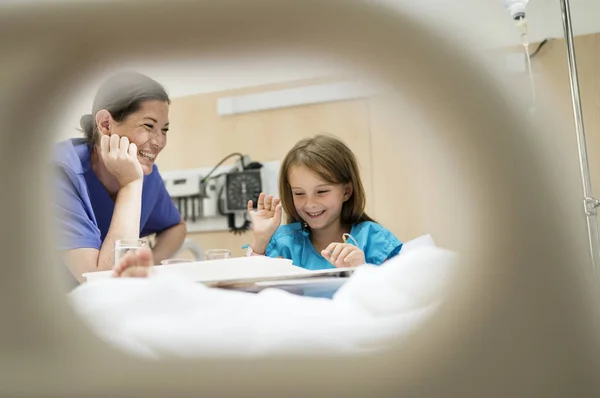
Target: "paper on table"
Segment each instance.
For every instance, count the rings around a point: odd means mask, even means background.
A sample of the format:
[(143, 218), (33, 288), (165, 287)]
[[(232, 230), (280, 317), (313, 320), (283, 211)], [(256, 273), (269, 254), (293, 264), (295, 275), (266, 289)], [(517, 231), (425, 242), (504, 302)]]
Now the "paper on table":
[[(341, 268), (318, 271), (312, 271), (293, 265), (291, 260), (261, 256), (251, 256), (217, 260), (175, 264), (163, 266), (155, 266), (154, 271), (161, 275), (175, 275), (193, 281), (213, 285), (219, 285), (231, 283), (240, 283), (267, 280), (272, 280), (333, 274), (351, 270)], [(83, 274), (88, 282), (104, 279), (111, 277), (112, 271), (102, 271)]]

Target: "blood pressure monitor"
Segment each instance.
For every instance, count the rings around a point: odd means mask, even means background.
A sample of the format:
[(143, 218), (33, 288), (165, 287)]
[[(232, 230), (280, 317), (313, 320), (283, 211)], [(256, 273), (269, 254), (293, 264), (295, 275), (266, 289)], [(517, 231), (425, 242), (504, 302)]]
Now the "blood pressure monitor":
[(246, 212), (248, 201), (252, 200), (255, 207), (262, 189), (261, 177), (259, 169), (250, 169), (252, 170), (237, 171), (226, 174), (225, 179), (224, 212), (229, 213)]

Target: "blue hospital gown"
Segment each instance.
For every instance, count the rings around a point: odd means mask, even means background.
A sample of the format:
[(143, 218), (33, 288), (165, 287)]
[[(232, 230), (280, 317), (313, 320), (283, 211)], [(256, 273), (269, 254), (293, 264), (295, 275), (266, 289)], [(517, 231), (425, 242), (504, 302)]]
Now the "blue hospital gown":
[[(294, 265), (311, 270), (331, 269), (335, 267), (316, 251), (310, 240), (308, 232), (303, 230), (301, 222), (280, 226), (269, 242), (266, 251), (266, 257), (281, 257), (292, 260)], [(402, 247), (402, 243), (388, 230), (379, 224), (367, 221), (353, 225), (350, 234), (356, 241), (359, 247), (365, 254), (366, 264), (380, 265), (386, 260), (397, 255)], [(347, 243), (355, 244), (350, 238)]]

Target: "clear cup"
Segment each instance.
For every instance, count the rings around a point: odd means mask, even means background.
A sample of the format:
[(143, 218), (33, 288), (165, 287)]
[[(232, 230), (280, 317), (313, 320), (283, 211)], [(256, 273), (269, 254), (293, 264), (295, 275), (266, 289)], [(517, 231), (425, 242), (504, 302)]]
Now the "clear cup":
[(146, 241), (141, 239), (121, 239), (116, 241), (115, 240), (114, 249), (114, 264), (117, 265), (126, 254), (131, 251), (136, 251), (143, 247), (147, 247), (148, 245)]
[(215, 260), (231, 258), (231, 251), (224, 249), (213, 249), (211, 250), (207, 250), (205, 253), (205, 259), (208, 260)]
[(188, 263), (193, 261), (189, 259), (174, 258), (170, 258), (172, 259), (166, 259), (161, 261), (160, 264), (163, 265), (171, 265), (175, 264)]

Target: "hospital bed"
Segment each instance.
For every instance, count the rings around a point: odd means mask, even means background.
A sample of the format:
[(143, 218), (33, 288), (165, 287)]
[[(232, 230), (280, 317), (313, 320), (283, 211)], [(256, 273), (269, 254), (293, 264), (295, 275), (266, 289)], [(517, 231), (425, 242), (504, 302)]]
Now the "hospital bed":
[[(158, 270), (148, 279), (130, 278), (126, 279), (104, 278), (94, 279), (74, 290), (68, 298), (80, 316), (98, 336), (131, 354), (155, 359), (224, 356), (255, 358), (270, 355), (311, 355), (327, 353), (347, 356), (358, 353), (381, 351), (416, 329), (444, 300), (455, 261), (455, 254), (431, 244), (416, 244), (409, 242), (401, 254), (378, 267), (366, 265), (356, 268), (350, 277), (321, 277), (326, 272), (307, 271), (262, 281), (258, 278), (247, 278), (247, 285), (238, 278), (218, 285), (229, 288), (211, 288), (215, 283), (199, 283), (193, 271), (202, 272), (203, 268), (222, 265), (227, 269), (226, 259), (207, 263), (186, 264)], [(260, 257), (237, 259), (241, 268), (279, 260)]]
[[(0, 241), (4, 264), (1, 285), (0, 396), (90, 396), (270, 396), (419, 397), (598, 396), (598, 288), (588, 271), (589, 259), (581, 209), (576, 171), (560, 170), (549, 150), (536, 139), (540, 130), (557, 145), (564, 141), (558, 122), (532, 126), (518, 111), (513, 96), (477, 63), (475, 56), (431, 25), (377, 5), (353, 1), (291, 0), (283, 2), (263, 0), (174, 1), (164, 2), (117, 2), (46, 3), (0, 10), (3, 89), (0, 93), (0, 174), (4, 186), (0, 195), (0, 218), (5, 226)], [(468, 168), (459, 168), (464, 175), (464, 214), (471, 214), (455, 231), (466, 239), (460, 241), (461, 264), (442, 304), (414, 330), (390, 339), (383, 350), (340, 356), (328, 351), (304, 356), (270, 354), (250, 361), (236, 355), (199, 359), (146, 360), (124, 354), (97, 337), (67, 305), (48, 254), (52, 252), (45, 187), (40, 178), (51, 141), (48, 132), (53, 106), (61, 106), (61, 94), (80, 82), (78, 74), (99, 67), (99, 54), (112, 60), (144, 56), (185, 58), (192, 51), (206, 56), (283, 47), (331, 57), (333, 52), (342, 60), (376, 75), (423, 106), (434, 116), (439, 141), (452, 149), (456, 138), (468, 144), (453, 149)], [(442, 127), (456, 120), (466, 121), (463, 129), (449, 130)]]

